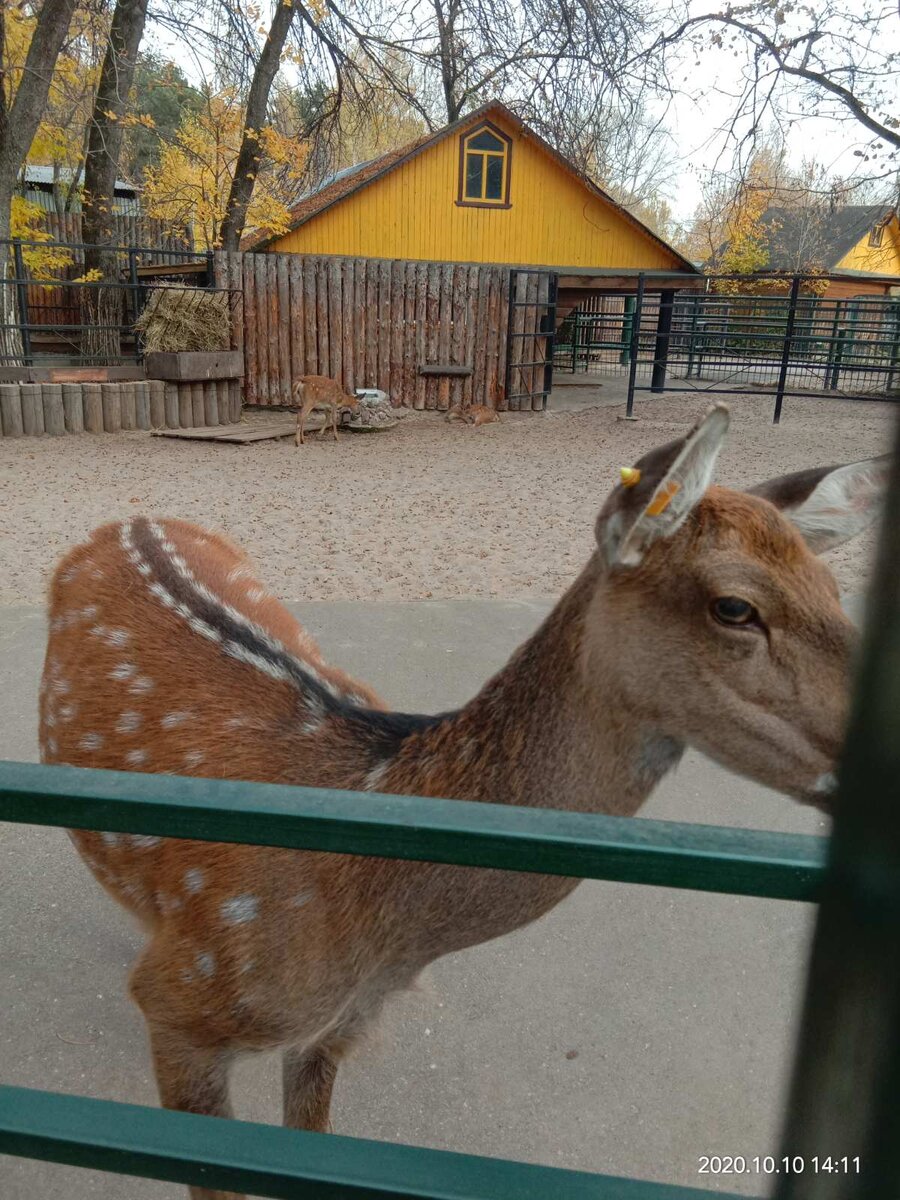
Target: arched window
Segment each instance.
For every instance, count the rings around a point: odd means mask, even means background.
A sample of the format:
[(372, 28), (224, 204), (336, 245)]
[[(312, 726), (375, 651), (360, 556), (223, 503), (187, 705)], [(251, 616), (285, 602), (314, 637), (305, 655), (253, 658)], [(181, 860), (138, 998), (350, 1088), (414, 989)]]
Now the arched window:
[(460, 180), (458, 204), (474, 206), (509, 207), (510, 166), (512, 145), (511, 139), (490, 123), (486, 123), (460, 137)]

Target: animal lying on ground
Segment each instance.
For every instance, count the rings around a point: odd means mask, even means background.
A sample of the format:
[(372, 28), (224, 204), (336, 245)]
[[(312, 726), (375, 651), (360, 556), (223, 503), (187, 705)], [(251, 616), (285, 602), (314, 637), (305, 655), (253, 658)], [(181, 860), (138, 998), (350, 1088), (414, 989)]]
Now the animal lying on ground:
[[(855, 635), (830, 572), (815, 556), (863, 530), (877, 513), (887, 460), (807, 470), (740, 492), (710, 485), (729, 417), (717, 406), (686, 437), (648, 452), (613, 486), (598, 515), (595, 546), (583, 570), (538, 630), (466, 706), (433, 717), (390, 712), (370, 690), (324, 662), (314, 641), (257, 578), (245, 555), (223, 538), (182, 521), (140, 517), (104, 526), (65, 557), (52, 580), (49, 639), (41, 692), (40, 754), (47, 763), (304, 785), (632, 815), (690, 745), (731, 769), (807, 803), (827, 808), (845, 724)], [(574, 879), (418, 862), (74, 830), (71, 839), (102, 886), (143, 923), (148, 941), (131, 974), (130, 991), (146, 1020), (161, 1100), (167, 1108), (230, 1116), (228, 1074), (235, 1056), (252, 1050), (284, 1049), (284, 1120), (289, 1126), (326, 1131), (334, 1079), (341, 1059), (375, 1021), (388, 995), (409, 987), (430, 961), (521, 927), (546, 913), (578, 885)], [(224, 1200), (226, 1193), (194, 1186), (194, 1200)]]
[(325, 434), (328, 427), (328, 413), (331, 417), (331, 424), (334, 440), (338, 441), (337, 422), (339, 410), (346, 408), (358, 413), (359, 407), (359, 397), (344, 392), (339, 383), (332, 378), (314, 375), (300, 377), (294, 385), (292, 391), (294, 403), (298, 406), (297, 425), (295, 437), (295, 445), (305, 444), (304, 437), (304, 427), (306, 418), (312, 410), (324, 411), (326, 415), (325, 422), (319, 434), (320, 440)]
[(460, 405), (449, 408), (445, 420), (450, 421), (457, 419), (474, 426), (500, 421), (500, 415), (496, 410), (484, 405), (476, 405), (465, 407)]

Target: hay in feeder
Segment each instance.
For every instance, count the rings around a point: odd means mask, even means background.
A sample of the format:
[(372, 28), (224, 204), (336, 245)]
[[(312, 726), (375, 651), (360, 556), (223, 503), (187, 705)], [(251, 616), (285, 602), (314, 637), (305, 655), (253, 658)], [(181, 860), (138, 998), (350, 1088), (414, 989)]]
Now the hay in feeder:
[(231, 317), (227, 293), (180, 286), (158, 286), (153, 291), (134, 325), (141, 335), (145, 352), (210, 352), (230, 349)]

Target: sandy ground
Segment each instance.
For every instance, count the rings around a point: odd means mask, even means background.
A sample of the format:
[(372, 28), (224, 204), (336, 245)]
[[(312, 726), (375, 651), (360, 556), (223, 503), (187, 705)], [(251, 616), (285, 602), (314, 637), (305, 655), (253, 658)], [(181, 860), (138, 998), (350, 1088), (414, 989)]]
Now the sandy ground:
[[(474, 429), (427, 414), (411, 414), (388, 433), (344, 434), (338, 444), (315, 441), (297, 450), (289, 439), (243, 446), (154, 438), (145, 433), (0, 441), (0, 604), (41, 603), (53, 565), (66, 550), (104, 521), (138, 513), (176, 516), (225, 531), (254, 557), (271, 589), (285, 599), (406, 600), (482, 597), (524, 598), (559, 594), (573, 578), (590, 552), (594, 518), (619, 469), (656, 445), (681, 435), (707, 406), (707, 399), (691, 396), (638, 402), (638, 423), (619, 421), (619, 407), (505, 416), (502, 422)], [(888, 403), (788, 398), (781, 426), (772, 426), (770, 397), (732, 397), (733, 427), (720, 461), (719, 482), (738, 487), (812, 465), (853, 461), (886, 451), (895, 408)], [(862, 588), (875, 538), (871, 533), (830, 556), (841, 587), (854, 593)]]

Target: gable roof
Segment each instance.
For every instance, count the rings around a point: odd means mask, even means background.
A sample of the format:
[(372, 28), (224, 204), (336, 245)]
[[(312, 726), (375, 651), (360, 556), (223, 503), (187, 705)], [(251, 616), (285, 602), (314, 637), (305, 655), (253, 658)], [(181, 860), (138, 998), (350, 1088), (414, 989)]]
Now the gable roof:
[(530, 139), (542, 148), (558, 165), (633, 226), (675, 258), (692, 274), (698, 274), (696, 267), (604, 191), (501, 102), (492, 101), (468, 113), (456, 121), (376, 158), (341, 171), (302, 198), (289, 212), (288, 229), (277, 235), (250, 234), (242, 243), (242, 250), (261, 250), (340, 201), (379, 179), (438, 142), (482, 121), (492, 115), (497, 115), (513, 126), (519, 135)]
[(760, 222), (767, 230), (769, 258), (766, 270), (791, 271), (816, 266), (826, 270), (834, 269), (849, 251), (874, 227), (889, 220), (896, 211), (889, 205), (842, 206), (832, 211), (771, 207), (760, 217)]

